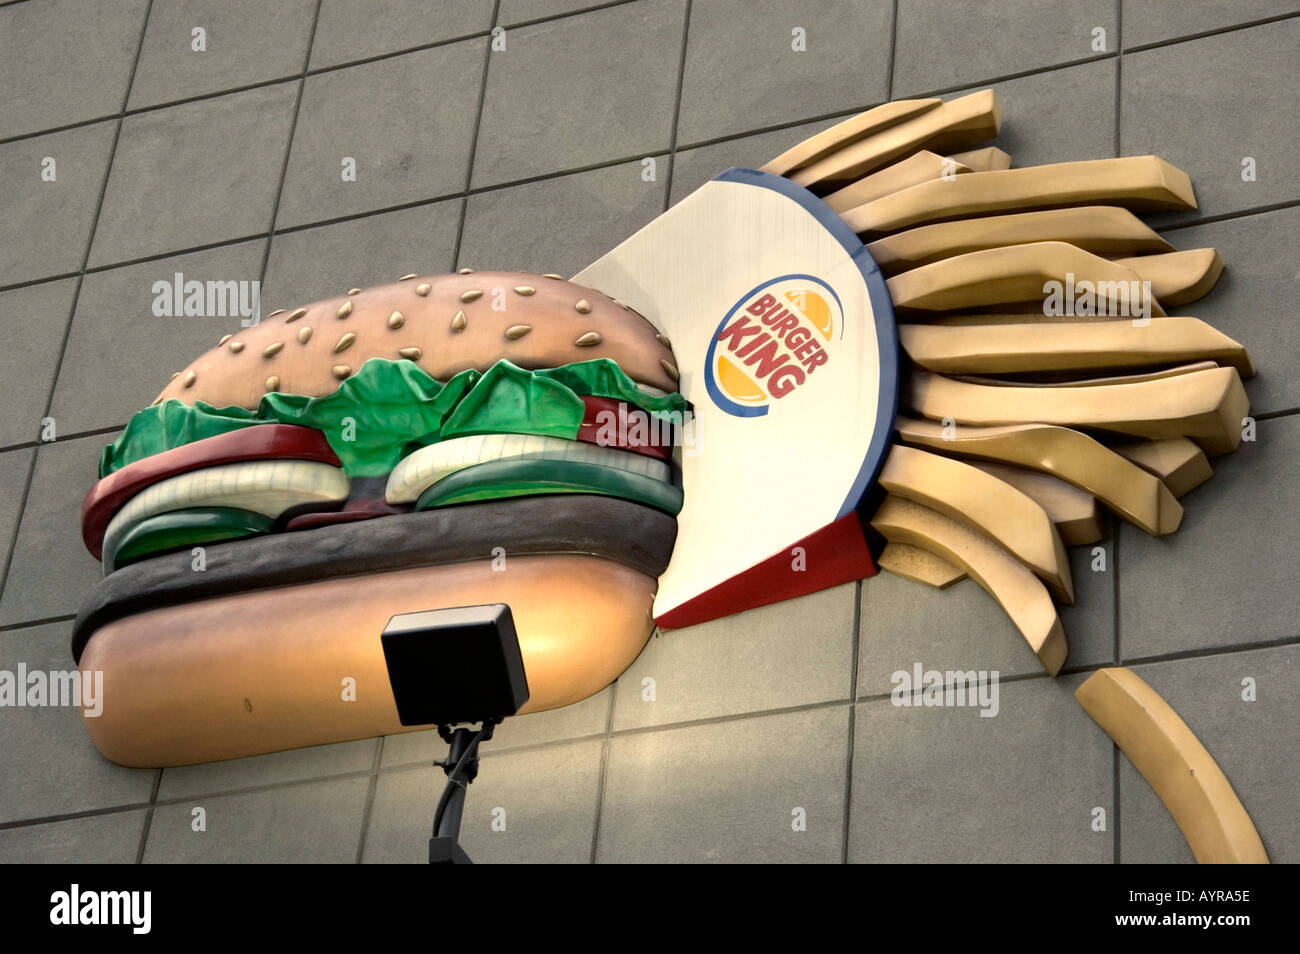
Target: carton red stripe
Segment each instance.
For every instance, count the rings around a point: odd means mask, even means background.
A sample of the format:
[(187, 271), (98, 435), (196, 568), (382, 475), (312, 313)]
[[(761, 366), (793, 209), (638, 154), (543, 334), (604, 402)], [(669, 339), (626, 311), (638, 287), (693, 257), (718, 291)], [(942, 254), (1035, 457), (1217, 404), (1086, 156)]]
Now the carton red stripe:
[[(878, 571), (872, 558), (857, 513), (849, 513), (743, 572), (720, 583), (656, 618), (656, 623), (666, 629), (684, 627), (815, 592), (829, 587), (875, 575)], [(803, 548), (803, 570), (796, 569), (795, 547)]]

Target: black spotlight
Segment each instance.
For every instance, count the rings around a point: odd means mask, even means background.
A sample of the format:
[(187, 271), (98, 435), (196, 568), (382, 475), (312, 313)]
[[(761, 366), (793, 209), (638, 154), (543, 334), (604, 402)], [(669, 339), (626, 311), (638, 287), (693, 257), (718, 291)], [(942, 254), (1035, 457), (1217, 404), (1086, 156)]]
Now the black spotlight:
[[(436, 809), (429, 851), (429, 863), (472, 863), (457, 841), (468, 784), (477, 776), (479, 743), (491, 738), (494, 727), (525, 704), (530, 697), (511, 609), (504, 603), (423, 611), (392, 616), (380, 637), (400, 721), (404, 726), (437, 725), (441, 738), (451, 746), (447, 759), (434, 761), (449, 777)], [(470, 726), (481, 723), (477, 731)]]

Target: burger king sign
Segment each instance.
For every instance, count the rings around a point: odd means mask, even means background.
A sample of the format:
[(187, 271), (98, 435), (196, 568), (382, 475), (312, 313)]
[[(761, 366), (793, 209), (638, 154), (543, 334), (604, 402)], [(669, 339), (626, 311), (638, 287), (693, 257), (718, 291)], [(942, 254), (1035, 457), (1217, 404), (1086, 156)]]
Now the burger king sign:
[(889, 447), (898, 393), (897, 335), (885, 281), (860, 240), (824, 203), (783, 177), (743, 168), (721, 174), (574, 278), (632, 303), (671, 339), (681, 372), (680, 391), (693, 406), (694, 444), (681, 460), (683, 499), (673, 557), (661, 578), (653, 612), (658, 623), (671, 629), (875, 574), (858, 514)]
[(828, 341), (837, 327), (842, 332), (843, 317), (833, 289), (811, 275), (789, 275), (760, 286), (744, 296), (721, 322), (706, 358), (705, 370), (709, 396), (721, 409), (738, 416), (759, 416), (767, 413), (769, 401), (786, 396), (829, 359), (821, 340)]

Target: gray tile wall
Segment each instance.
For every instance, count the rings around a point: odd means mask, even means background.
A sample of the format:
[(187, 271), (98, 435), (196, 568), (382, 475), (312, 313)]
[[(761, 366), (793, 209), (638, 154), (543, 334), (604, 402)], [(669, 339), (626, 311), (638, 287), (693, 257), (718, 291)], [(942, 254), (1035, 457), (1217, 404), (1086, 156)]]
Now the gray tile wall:
[[(97, 450), (191, 356), (233, 329), (234, 319), (151, 317), (152, 282), (173, 276), (263, 280), (266, 311), (419, 271), (471, 266), (573, 272), (730, 164), (758, 164), (837, 119), (887, 99), (995, 87), (1006, 106), (1002, 144), (1019, 164), (1156, 152), (1192, 173), (1202, 209), (1160, 223), (1180, 247), (1219, 246), (1229, 267), (1214, 294), (1191, 309), (1250, 346), (1261, 374), (1249, 387), (1259, 434), (1188, 498), (1183, 531), (1160, 541), (1114, 523), (1102, 543), (1104, 571), (1081, 549), (1072, 558), (1080, 604), (1065, 615), (1072, 650), (1064, 677), (1048, 680), (1001, 610), (969, 580), (941, 593), (889, 575), (655, 638), (618, 684), (577, 706), (508, 722), (488, 746), (465, 813), (464, 844), (481, 861), (1191, 861), (1189, 850), (1157, 798), (1070, 696), (1092, 668), (1131, 663), (1198, 733), (1230, 777), (1276, 861), (1300, 861), (1300, 611), (1295, 564), (1300, 551), (1295, 298), (1300, 230), (1299, 3), (1120, 0), (955, 4), (945, 0), (624, 0), (443, 0), (291, 0), (271, 5), (244, 0), (23, 0), (0, 7), (0, 320), (6, 332), (0, 374), (6, 411), (0, 431), (0, 669), (67, 667), (70, 618), (98, 569), (78, 541), (76, 504), (93, 478)], [(0, 709), (0, 859), (51, 861), (420, 861), (442, 775), (427, 765), (442, 746), (427, 732), (162, 772), (122, 769), (100, 758), (69, 709)], [(1003, 677), (999, 714), (892, 706), (890, 674), (919, 662), (932, 669), (998, 669)], [(357, 182), (340, 181), (342, 157), (357, 160)], [(794, 27), (806, 30), (807, 53), (789, 49)], [(1256, 159), (1257, 182), (1241, 181), (1243, 157)], [(57, 441), (39, 442), (44, 417), (55, 420)], [(45, 156), (57, 160), (56, 182), (39, 177)], [(206, 29), (207, 51), (191, 50), (193, 28)], [(1257, 701), (1242, 701), (1243, 679), (1258, 682)], [(489, 49), (499, 25), (506, 49)]]

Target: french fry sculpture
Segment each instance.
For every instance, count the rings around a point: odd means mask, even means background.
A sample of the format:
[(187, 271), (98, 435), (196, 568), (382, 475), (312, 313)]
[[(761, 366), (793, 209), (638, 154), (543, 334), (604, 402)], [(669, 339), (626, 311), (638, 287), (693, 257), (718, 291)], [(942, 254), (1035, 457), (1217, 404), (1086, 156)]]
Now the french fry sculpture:
[[(1152, 535), (1174, 532), (1183, 516), (1178, 499), (1212, 475), (1209, 457), (1236, 449), (1249, 405), (1240, 380), (1255, 374), (1246, 348), (1194, 317), (1173, 316), (1169, 308), (1195, 302), (1214, 286), (1224, 266), (1215, 249), (1174, 250), (1135, 216), (1133, 211), (1196, 208), (1188, 176), (1155, 156), (1015, 168), (939, 157), (934, 150), (966, 150), (993, 137), (1001, 120), (995, 96), (985, 91), (951, 102), (892, 103), (853, 118), (793, 148), (764, 167), (817, 191), (860, 237), (887, 278), (910, 382), (902, 391), (896, 443), (878, 480), (888, 494), (871, 523), (887, 540), (880, 567), (940, 588), (968, 575), (999, 601), (1050, 674), (1067, 658), (1066, 638), (1053, 605), (1074, 603), (1064, 547), (1099, 540), (1098, 503)], [(1080, 702), (1157, 790), (1201, 862), (1267, 862), (1259, 836), (1221, 770), (1170, 706), (1130, 669), (1095, 672), (1076, 693)], [(1083, 308), (1051, 308), (1050, 283), (1087, 290)]]

